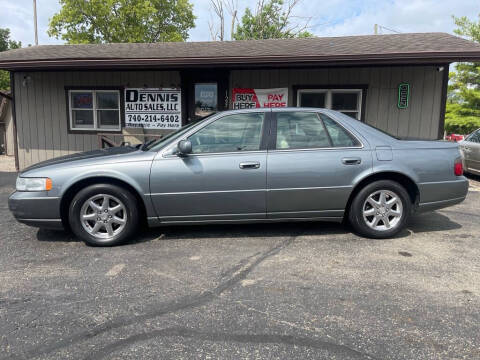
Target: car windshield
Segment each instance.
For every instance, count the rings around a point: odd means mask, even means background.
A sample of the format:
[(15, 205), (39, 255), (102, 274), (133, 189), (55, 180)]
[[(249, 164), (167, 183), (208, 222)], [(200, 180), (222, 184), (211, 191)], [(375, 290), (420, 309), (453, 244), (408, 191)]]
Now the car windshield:
[(196, 125), (205, 120), (206, 120), (212, 116), (210, 116), (197, 121), (193, 121), (179, 129), (178, 130), (168, 134), (166, 136), (159, 139), (143, 146), (142, 149), (144, 151), (157, 151), (163, 147), (168, 141), (172, 139), (180, 136), (186, 132), (195, 125)]

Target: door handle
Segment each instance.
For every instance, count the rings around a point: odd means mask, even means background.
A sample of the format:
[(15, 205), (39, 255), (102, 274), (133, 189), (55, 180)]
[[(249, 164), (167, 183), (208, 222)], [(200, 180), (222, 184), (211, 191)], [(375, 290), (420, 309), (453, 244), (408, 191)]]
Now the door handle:
[(342, 163), (346, 165), (357, 165), (361, 163), (361, 158), (351, 157), (353, 158), (342, 158)]
[(261, 163), (252, 161), (253, 162), (243, 162), (239, 164), (240, 169), (256, 169), (260, 168), (260, 164)]

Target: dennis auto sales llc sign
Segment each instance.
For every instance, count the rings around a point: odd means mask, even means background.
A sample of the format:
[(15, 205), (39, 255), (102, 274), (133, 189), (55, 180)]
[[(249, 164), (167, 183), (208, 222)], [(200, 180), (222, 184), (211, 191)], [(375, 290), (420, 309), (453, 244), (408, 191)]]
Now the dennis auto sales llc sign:
[(243, 88), (234, 88), (232, 93), (233, 109), (263, 108), (270, 107), (286, 107), (288, 103), (288, 88), (263, 89)]
[(131, 127), (153, 129), (175, 129), (180, 128), (182, 123), (181, 118), (181, 92), (179, 89), (165, 88), (127, 88), (125, 91), (125, 127)]

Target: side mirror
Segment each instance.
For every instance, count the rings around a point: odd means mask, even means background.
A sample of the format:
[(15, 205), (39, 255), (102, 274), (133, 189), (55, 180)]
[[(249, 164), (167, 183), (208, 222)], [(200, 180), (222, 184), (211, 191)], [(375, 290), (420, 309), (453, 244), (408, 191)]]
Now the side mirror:
[(188, 140), (181, 140), (177, 145), (177, 154), (180, 156), (184, 156), (191, 153), (192, 151), (192, 143)]

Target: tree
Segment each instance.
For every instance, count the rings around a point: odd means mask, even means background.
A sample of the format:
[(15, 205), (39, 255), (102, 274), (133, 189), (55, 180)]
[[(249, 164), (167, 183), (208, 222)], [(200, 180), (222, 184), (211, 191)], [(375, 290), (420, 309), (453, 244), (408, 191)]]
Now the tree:
[[(238, 20), (237, 18), (238, 0), (210, 0), (212, 13), (212, 17), (208, 24), (212, 41), (213, 40), (217, 40), (222, 41), (226, 40), (225, 37), (225, 28), (226, 12), (230, 16), (231, 20), (230, 39), (233, 39), (235, 30), (235, 24)], [(214, 18), (218, 19), (219, 24), (216, 24)]]
[(293, 19), (300, 17), (292, 15), (294, 10), (301, 0), (288, 0), (286, 3), (282, 0), (258, 0), (255, 13), (250, 8), (246, 8), (245, 12), (241, 19), (241, 23), (238, 25), (233, 37), (236, 40), (259, 39), (285, 38), (306, 37), (310, 37), (314, 35), (307, 31), (309, 20), (304, 18), (302, 23), (293, 22)]
[(193, 5), (187, 0), (59, 0), (62, 6), (61, 10), (50, 19), (48, 34), (57, 38), (61, 38), (70, 44), (91, 43), (104, 43), (137, 42), (146, 43), (176, 41), (185, 41), (188, 37), (188, 31), (195, 26), (194, 22)]
[[(0, 52), (18, 48), (22, 47), (21, 46), (21, 42), (17, 42), (10, 39), (10, 30), (7, 28), (0, 28)], [(0, 70), (0, 90), (8, 90), (10, 86), (10, 81), (9, 72), (7, 71)]]
[[(455, 132), (454, 129), (463, 129), (467, 133), (474, 127), (478, 125), (478, 120), (480, 116), (480, 63), (458, 63), (455, 68), (455, 72), (450, 72), (450, 80), (446, 112), (445, 127), (448, 132)], [(454, 32), (458, 35), (466, 37), (471, 40), (476, 42), (480, 42), (480, 13), (478, 22), (469, 20), (467, 17), (454, 18), (455, 23), (458, 27)]]

